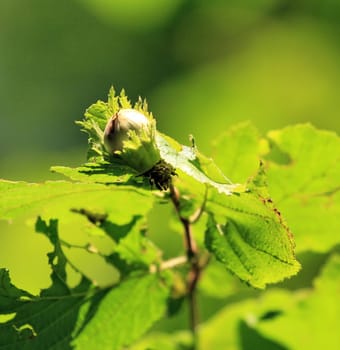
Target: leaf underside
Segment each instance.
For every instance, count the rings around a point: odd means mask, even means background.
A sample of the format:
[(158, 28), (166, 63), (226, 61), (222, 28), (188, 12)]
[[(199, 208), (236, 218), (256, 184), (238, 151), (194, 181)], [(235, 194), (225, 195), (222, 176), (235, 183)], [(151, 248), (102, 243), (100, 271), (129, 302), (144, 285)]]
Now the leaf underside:
[[(66, 280), (67, 276), (66, 271), (67, 259), (62, 250), (58, 236), (58, 220), (51, 220), (48, 224), (39, 218), (36, 224), (36, 231), (45, 234), (54, 245), (54, 251), (48, 254), (50, 265), (52, 269), (51, 279), (53, 284), (47, 289), (42, 290), (39, 296), (33, 296), (17, 288), (11, 284), (8, 271), (0, 268), (0, 305), (3, 313), (13, 315), (7, 322), (1, 324), (0, 349), (71, 349), (75, 346), (80, 349), (98, 347), (102, 348), (119, 349), (124, 345), (128, 345), (138, 338), (157, 320), (163, 316), (169, 292), (168, 279), (159, 274), (149, 274), (141, 271), (138, 275), (130, 277), (113, 287), (104, 289), (96, 288), (90, 280), (83, 276), (79, 284), (73, 288), (68, 287)], [(131, 323), (131, 314), (137, 317)]]

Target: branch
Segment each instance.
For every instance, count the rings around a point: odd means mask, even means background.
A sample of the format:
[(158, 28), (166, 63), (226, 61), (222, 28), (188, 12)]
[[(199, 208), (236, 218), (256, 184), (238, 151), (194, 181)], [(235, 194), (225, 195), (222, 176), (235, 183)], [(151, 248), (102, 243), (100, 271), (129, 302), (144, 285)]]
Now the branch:
[(170, 189), (170, 196), (175, 208), (177, 214), (183, 226), (184, 230), (184, 242), (186, 250), (187, 259), (190, 264), (190, 269), (188, 273), (187, 279), (188, 295), (190, 318), (190, 325), (191, 331), (193, 335), (194, 341), (194, 349), (198, 348), (197, 347), (198, 337), (197, 331), (198, 319), (198, 309), (196, 297), (196, 287), (200, 276), (201, 270), (198, 259), (198, 252), (197, 245), (193, 237), (191, 223), (190, 219), (182, 217), (180, 211), (180, 195), (178, 190), (171, 184)]
[(185, 238), (186, 253), (189, 261), (197, 254), (197, 248), (196, 243), (193, 238), (191, 230), (191, 225), (190, 220), (181, 216), (180, 209), (180, 199), (179, 201), (180, 196), (178, 191), (172, 184), (170, 187), (170, 193), (171, 199), (173, 203), (177, 214), (184, 228)]

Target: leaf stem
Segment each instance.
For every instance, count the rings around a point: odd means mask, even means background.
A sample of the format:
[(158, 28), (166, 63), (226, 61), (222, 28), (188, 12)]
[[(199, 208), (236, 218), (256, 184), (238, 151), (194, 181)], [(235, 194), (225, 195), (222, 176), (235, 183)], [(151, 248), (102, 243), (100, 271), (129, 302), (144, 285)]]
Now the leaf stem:
[(204, 212), (206, 204), (208, 193), (208, 187), (206, 184), (205, 191), (202, 205), (198, 208), (196, 212), (191, 216), (190, 216), (189, 220), (191, 224), (193, 224), (197, 222), (200, 218)]
[(179, 257), (172, 258), (168, 260), (164, 261), (158, 266), (154, 264), (150, 265), (150, 270), (149, 268), (150, 273), (156, 273), (156, 272), (168, 269), (171, 269), (176, 267), (187, 263), (188, 261), (187, 256), (177, 256)]
[(106, 258), (106, 256), (99, 251), (95, 246), (90, 243), (83, 245), (73, 244), (61, 239), (59, 239), (59, 240), (61, 244), (62, 245), (70, 249), (74, 248), (77, 249), (82, 249), (88, 252), (89, 253), (96, 254), (104, 258)]
[(197, 245), (192, 233), (192, 224), (190, 218), (186, 218), (181, 215), (180, 210), (180, 194), (177, 188), (175, 188), (171, 183), (170, 190), (170, 196), (175, 208), (177, 214), (183, 226), (184, 230), (184, 242), (186, 251), (187, 259), (190, 264), (190, 267), (187, 278), (188, 298), (189, 306), (190, 328), (193, 335), (194, 342), (193, 345), (193, 350), (197, 349), (198, 343), (198, 335), (197, 331), (198, 319), (198, 308), (196, 296), (196, 287), (200, 276), (201, 270), (198, 259), (198, 250)]

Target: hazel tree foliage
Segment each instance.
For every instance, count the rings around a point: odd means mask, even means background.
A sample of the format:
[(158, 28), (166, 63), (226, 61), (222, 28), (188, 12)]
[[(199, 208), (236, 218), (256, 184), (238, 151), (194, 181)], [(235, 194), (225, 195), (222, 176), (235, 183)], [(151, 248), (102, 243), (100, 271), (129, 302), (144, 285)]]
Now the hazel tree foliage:
[[(86, 110), (84, 118), (77, 123), (88, 136), (87, 162), (77, 167), (53, 166), (50, 170), (63, 176), (64, 180), (33, 183), (0, 180), (0, 219), (9, 221), (35, 218), (35, 232), (45, 236), (53, 248), (48, 254), (51, 285), (36, 296), (13, 285), (7, 268), (0, 269), (0, 309), (3, 319), (0, 325), (0, 349), (81, 349), (97, 347), (104, 349), (151, 348), (164, 343), (164, 349), (182, 349), (184, 345), (203, 349), (220, 341), (233, 343), (234, 333), (224, 333), (222, 338), (210, 336), (216, 322), (212, 320), (198, 328), (196, 295), (199, 289), (211, 295), (225, 295), (225, 289), (238, 283), (245, 288), (261, 289), (296, 275), (301, 267), (295, 255), (296, 251), (313, 250), (325, 252), (339, 244), (340, 239), (336, 232), (340, 218), (339, 191), (339, 139), (334, 133), (318, 130), (310, 125), (298, 125), (260, 135), (251, 124), (242, 124), (234, 127), (216, 139), (212, 149), (212, 158), (201, 153), (192, 137), (187, 146), (158, 131), (155, 119), (142, 98), (133, 105), (123, 91), (117, 95), (111, 87), (107, 101), (97, 101)], [(82, 249), (90, 254), (97, 254), (118, 272), (119, 277), (114, 284), (104, 287), (99, 286), (69, 260), (64, 250), (71, 245), (64, 239), (73, 232), (60, 233), (61, 223), (73, 222), (77, 219), (78, 229), (93, 230), (112, 241), (112, 252), (103, 252), (89, 244)], [(183, 256), (163, 259), (163, 251), (148, 235), (148, 213), (158, 202), (170, 202), (173, 206), (173, 217), (183, 229)], [(192, 322), (187, 333), (170, 338), (165, 334), (145, 334), (158, 320), (180, 311), (181, 305), (173, 311), (172, 302), (187, 299)], [(79, 283), (71, 287), (68, 281), (68, 268), (80, 275)], [(257, 331), (276, 337), (275, 327), (264, 327), (260, 321)], [(231, 325), (243, 314), (238, 311), (231, 319)], [(322, 224), (326, 216), (328, 222), (327, 229)], [(322, 241), (317, 237), (322, 233)], [(235, 291), (232, 287), (227, 293)]]

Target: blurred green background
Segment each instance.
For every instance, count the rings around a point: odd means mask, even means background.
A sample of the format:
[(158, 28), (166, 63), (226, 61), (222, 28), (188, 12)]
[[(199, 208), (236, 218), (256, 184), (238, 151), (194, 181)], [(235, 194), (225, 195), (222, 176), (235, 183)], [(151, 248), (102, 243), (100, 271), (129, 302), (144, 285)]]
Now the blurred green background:
[[(117, 91), (124, 87), (132, 101), (140, 95), (147, 98), (150, 109), (157, 118), (158, 129), (187, 144), (189, 134), (193, 134), (200, 149), (208, 154), (211, 139), (230, 126), (241, 121), (249, 120), (263, 132), (290, 124), (310, 121), (319, 128), (340, 131), (340, 0), (247, 0), (243, 1), (201, 0), (62, 0), (56, 2), (41, 0), (12, 0), (0, 2), (0, 131), (0, 177), (13, 180), (39, 181), (56, 177), (49, 172), (49, 165), (77, 165), (85, 161), (87, 143), (85, 134), (80, 133), (74, 121), (81, 118), (85, 109), (98, 99), (105, 99), (110, 86), (114, 85)], [(0, 222), (0, 265), (10, 268), (13, 280), (18, 286), (36, 293), (49, 284), (46, 252), (50, 247), (44, 237), (34, 234), (31, 221), (25, 228), (19, 223), (8, 224)], [(109, 283), (110, 268), (102, 262), (81, 258), (81, 252), (72, 252), (84, 269), (97, 276), (100, 270), (99, 283)], [(158, 214), (151, 214), (151, 233), (159, 230), (159, 217), (167, 217), (172, 209), (166, 206), (154, 209)], [(171, 232), (170, 224), (163, 220), (162, 237), (154, 237), (161, 243), (166, 240), (166, 232)], [(181, 245), (181, 238), (176, 236), (168, 254), (176, 252)], [(104, 247), (105, 243), (96, 242)]]
[(332, 0), (285, 0), (208, 1), (198, 0), (63, 0), (56, 2), (39, 0), (14, 0), (0, 2), (0, 65), (1, 139), (0, 143), (1, 177), (33, 180), (47, 177), (48, 164), (78, 162), (84, 159), (86, 137), (79, 132), (74, 120), (81, 118), (86, 107), (98, 99), (105, 99), (111, 83), (119, 90), (124, 87), (133, 100), (139, 95), (147, 98), (151, 109), (157, 118), (159, 129), (186, 143), (190, 133), (194, 134), (201, 149), (207, 151), (211, 139), (223, 129), (241, 120), (250, 120), (262, 131), (293, 123), (309, 121), (319, 127), (340, 131), (340, 87), (340, 2)]

